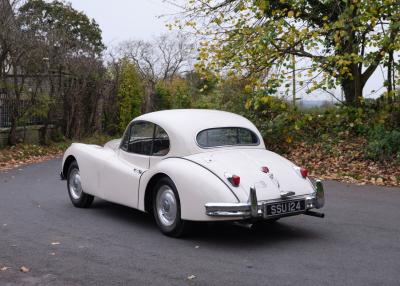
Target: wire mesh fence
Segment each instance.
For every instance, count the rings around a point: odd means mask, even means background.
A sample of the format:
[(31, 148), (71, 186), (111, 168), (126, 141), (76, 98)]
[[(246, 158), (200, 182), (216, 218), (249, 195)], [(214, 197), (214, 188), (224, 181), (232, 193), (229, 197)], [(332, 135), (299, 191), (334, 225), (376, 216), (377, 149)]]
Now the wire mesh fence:
[[(7, 98), (5, 93), (0, 89), (0, 128), (6, 128), (11, 126), (11, 114), (16, 106), (19, 113), (23, 112), (29, 108), (31, 104), (31, 102), (27, 100), (21, 100), (18, 102), (15, 100)], [(43, 123), (43, 119), (39, 117), (35, 116), (24, 116), (22, 122), (18, 122), (23, 125), (37, 125)]]

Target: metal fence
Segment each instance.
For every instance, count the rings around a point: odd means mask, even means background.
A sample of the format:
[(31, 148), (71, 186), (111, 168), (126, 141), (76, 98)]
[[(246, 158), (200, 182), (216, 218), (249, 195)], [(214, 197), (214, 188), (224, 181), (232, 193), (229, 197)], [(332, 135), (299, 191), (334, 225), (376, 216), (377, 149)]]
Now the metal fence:
[[(11, 120), (10, 120), (13, 107), (17, 106), (18, 110), (21, 112), (28, 109), (31, 104), (31, 102), (27, 100), (22, 100), (18, 102), (14, 100), (10, 99), (7, 98), (5, 93), (0, 89), (0, 128), (6, 128), (11, 126)], [(23, 119), (23, 122), (19, 122), (24, 124), (25, 125), (36, 125), (41, 124), (43, 123), (43, 119), (35, 116), (27, 116), (29, 117)]]

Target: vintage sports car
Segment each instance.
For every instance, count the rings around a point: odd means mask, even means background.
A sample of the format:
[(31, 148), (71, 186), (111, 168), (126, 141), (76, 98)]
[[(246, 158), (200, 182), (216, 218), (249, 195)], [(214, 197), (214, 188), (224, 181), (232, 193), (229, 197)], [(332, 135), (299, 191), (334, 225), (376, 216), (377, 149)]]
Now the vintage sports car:
[(217, 221), (224, 220), (248, 222), (275, 220), (283, 217), (302, 214), (323, 217), (322, 213), (310, 211), (324, 206), (324, 190), (320, 180), (313, 183), (308, 177), (308, 171), (304, 168), (299, 167), (277, 154), (266, 149), (262, 137), (256, 127), (248, 120), (241, 116), (223, 111), (190, 109), (161, 111), (145, 114), (132, 120), (126, 129), (122, 139), (113, 140), (102, 146), (73, 143), (63, 155), (61, 178), (67, 180), (68, 194), (74, 206), (84, 208), (90, 206), (95, 196), (105, 200), (131, 207), (146, 212), (153, 213), (160, 230), (165, 234), (176, 237), (181, 235), (187, 227), (190, 221)]

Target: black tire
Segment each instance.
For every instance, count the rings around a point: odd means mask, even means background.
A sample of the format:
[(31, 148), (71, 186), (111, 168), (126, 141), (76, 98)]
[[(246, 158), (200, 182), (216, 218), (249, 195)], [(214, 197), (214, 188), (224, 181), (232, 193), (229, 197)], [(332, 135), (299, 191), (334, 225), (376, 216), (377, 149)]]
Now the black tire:
[[(181, 208), (179, 196), (175, 185), (171, 179), (167, 177), (162, 177), (155, 185), (153, 191), (153, 212), (155, 220), (158, 226), (162, 233), (168, 236), (173, 237), (180, 237), (187, 233), (186, 232), (188, 228), (188, 222), (181, 219)], [(161, 201), (163, 197), (163, 193), (172, 198), (172, 193), (176, 203), (176, 208), (173, 208), (177, 211), (172, 211), (172, 203), (167, 204), (169, 207), (166, 214), (164, 216), (159, 213), (166, 209), (159, 206), (158, 205)], [(172, 218), (168, 220), (168, 212), (175, 213), (176, 214), (171, 216)], [(162, 201), (164, 202), (168, 202), (168, 198)]]
[(70, 183), (74, 184), (73, 180), (74, 179), (70, 177), (73, 176), (77, 173), (79, 176), (79, 169), (78, 165), (76, 161), (73, 161), (70, 165), (68, 170), (67, 179), (67, 186), (68, 194), (72, 203), (75, 207), (82, 208), (89, 208), (92, 203), (94, 199), (94, 196), (84, 193), (81, 186), (79, 180), (79, 185), (80, 191), (79, 196), (77, 191), (74, 191), (74, 189)]

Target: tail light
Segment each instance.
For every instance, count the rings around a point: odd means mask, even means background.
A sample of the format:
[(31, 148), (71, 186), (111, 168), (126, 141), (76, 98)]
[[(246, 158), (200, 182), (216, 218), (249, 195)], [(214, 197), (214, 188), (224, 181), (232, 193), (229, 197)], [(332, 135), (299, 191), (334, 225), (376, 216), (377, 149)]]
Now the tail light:
[(240, 185), (240, 176), (234, 175), (228, 174), (230, 173), (225, 173), (225, 176), (230, 183), (234, 186), (236, 187)]
[(307, 178), (308, 176), (308, 170), (307, 169), (302, 167), (301, 169), (300, 167), (300, 173), (303, 178)]
[(231, 183), (235, 186), (239, 186), (240, 182), (240, 176), (234, 175), (233, 174)]

